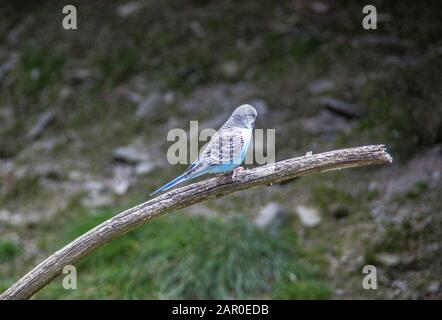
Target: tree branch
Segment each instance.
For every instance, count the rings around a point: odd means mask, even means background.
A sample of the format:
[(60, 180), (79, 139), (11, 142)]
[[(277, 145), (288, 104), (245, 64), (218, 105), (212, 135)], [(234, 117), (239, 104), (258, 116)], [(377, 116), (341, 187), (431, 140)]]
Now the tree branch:
[(212, 198), (218, 198), (233, 192), (254, 187), (260, 185), (265, 185), (315, 173), (345, 168), (379, 164), (388, 164), (392, 162), (392, 158), (386, 151), (384, 145), (372, 145), (339, 150), (294, 158), (244, 171), (237, 173), (234, 182), (231, 176), (220, 176), (195, 183), (170, 191), (123, 212), (102, 223), (73, 241), (47, 258), (0, 295), (0, 299), (28, 299), (62, 272), (63, 266), (75, 264), (94, 250), (126, 233), (131, 230), (164, 214)]

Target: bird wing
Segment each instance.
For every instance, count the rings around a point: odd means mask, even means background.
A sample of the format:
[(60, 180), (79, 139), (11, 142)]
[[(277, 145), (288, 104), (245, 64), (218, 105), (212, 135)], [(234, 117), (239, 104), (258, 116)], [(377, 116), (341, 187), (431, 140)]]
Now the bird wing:
[(205, 150), (204, 150), (200, 156), (199, 161), (205, 163), (209, 165), (214, 165), (224, 163), (231, 163), (240, 156), (242, 150), (245, 142), (242, 132), (240, 128), (222, 128), (214, 134)]

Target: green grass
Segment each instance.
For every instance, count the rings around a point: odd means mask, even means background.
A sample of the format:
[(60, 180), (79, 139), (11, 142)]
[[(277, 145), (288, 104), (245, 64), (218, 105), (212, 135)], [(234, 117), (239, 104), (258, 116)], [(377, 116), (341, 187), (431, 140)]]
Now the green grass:
[(330, 286), (323, 281), (311, 280), (299, 280), (291, 281), (288, 279), (280, 285), (276, 287), (272, 295), (272, 299), (310, 299), (308, 300), (317, 299), (326, 299), (330, 297), (332, 291)]
[(42, 193), (40, 187), (38, 177), (32, 176), (27, 175), (19, 179), (17, 179), (8, 184), (8, 187), (4, 189), (4, 192), (0, 193), (0, 205), (10, 203), (8, 202), (13, 202), (17, 204), (21, 204), (25, 203), (28, 198), (33, 198)]
[[(327, 298), (330, 294), (327, 284), (321, 280), (314, 268), (305, 263), (297, 253), (296, 240), (292, 229), (278, 232), (268, 232), (255, 228), (245, 217), (239, 216), (228, 222), (217, 218), (203, 218), (182, 216), (177, 214), (164, 217), (133, 232), (103, 247), (78, 264), (78, 289), (69, 291), (62, 288), (62, 278), (58, 278), (38, 295), (38, 298), (83, 298), (99, 299), (104, 298), (161, 299), (165, 298), (178, 299), (196, 298), (209, 299), (272, 297), (291, 299)], [(59, 246), (88, 230), (111, 215), (104, 211), (66, 223), (60, 232), (61, 240), (52, 242)], [(290, 274), (296, 274), (296, 281), (290, 278)]]
[(358, 209), (360, 206), (360, 201), (353, 195), (343, 189), (332, 186), (321, 185), (313, 188), (312, 192), (312, 196), (313, 202), (321, 208), (325, 213), (329, 214), (332, 206), (337, 204), (342, 205), (348, 206), (352, 211)]
[(21, 253), (21, 247), (16, 243), (10, 240), (1, 240), (0, 238), (0, 261), (9, 261)]
[(408, 200), (415, 201), (420, 199), (423, 194), (429, 190), (429, 188), (428, 184), (424, 181), (417, 181), (414, 186), (404, 194), (404, 197)]
[(48, 49), (36, 49), (30, 46), (26, 46), (22, 51), (21, 66), (25, 76), (22, 80), (23, 90), (32, 95), (55, 82), (61, 77), (63, 67), (65, 63), (65, 58), (60, 54), (55, 54)]

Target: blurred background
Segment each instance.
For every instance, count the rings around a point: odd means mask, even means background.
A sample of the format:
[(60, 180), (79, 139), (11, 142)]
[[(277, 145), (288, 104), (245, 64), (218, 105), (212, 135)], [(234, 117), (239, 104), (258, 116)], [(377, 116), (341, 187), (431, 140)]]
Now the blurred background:
[[(148, 194), (181, 172), (186, 167), (168, 165), (166, 133), (173, 128), (189, 129), (189, 120), (200, 120), (200, 129), (220, 126), (236, 106), (245, 102), (254, 105), (259, 113), (256, 128), (276, 128), (276, 160), (366, 144), (385, 143), (395, 162), (390, 166), (350, 169), (306, 177), (283, 184), (246, 190), (172, 213), (134, 231), (91, 254), (78, 265), (78, 290), (63, 290), (61, 276), (37, 294), (34, 298), (73, 299), (129, 298), (134, 299), (195, 298), (352, 299), (442, 299), (441, 209), (442, 129), (442, 9), (439, 1), (370, 1), (378, 10), (378, 30), (363, 30), (362, 25), (364, 1), (278, 1), (139, 0), (133, 1), (68, 1), (77, 7), (77, 30), (62, 29), (62, 1), (2, 1), (0, 5), (0, 292), (54, 251), (109, 217), (148, 198)], [(378, 290), (362, 289), (362, 267), (370, 263), (377, 267)]]

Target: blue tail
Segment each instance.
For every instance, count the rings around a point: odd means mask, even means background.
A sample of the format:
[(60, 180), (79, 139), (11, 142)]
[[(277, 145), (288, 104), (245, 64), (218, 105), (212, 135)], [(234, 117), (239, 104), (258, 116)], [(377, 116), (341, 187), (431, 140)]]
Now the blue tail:
[(186, 172), (175, 178), (169, 182), (152, 193), (148, 196), (151, 196), (163, 191), (167, 190), (171, 188), (177, 184), (181, 183), (191, 178), (191, 176), (189, 176)]

